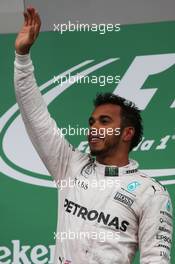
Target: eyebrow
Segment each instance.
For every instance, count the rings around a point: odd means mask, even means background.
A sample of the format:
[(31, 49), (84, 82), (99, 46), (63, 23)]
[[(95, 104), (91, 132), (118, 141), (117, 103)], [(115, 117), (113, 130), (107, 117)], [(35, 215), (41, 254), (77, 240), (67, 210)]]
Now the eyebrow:
[[(99, 118), (107, 118), (111, 120), (113, 119), (109, 116), (107, 115), (100, 115)], [(92, 116), (89, 117), (89, 123), (90, 121), (96, 119)]]

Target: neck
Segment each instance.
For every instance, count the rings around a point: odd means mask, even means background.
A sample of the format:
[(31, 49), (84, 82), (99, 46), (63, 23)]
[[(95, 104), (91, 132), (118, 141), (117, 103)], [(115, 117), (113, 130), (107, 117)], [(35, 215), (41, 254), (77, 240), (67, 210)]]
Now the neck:
[(130, 163), (129, 162), (128, 152), (124, 152), (118, 151), (117, 152), (108, 154), (101, 154), (96, 156), (96, 160), (100, 163), (106, 165), (115, 165), (119, 167), (122, 167)]

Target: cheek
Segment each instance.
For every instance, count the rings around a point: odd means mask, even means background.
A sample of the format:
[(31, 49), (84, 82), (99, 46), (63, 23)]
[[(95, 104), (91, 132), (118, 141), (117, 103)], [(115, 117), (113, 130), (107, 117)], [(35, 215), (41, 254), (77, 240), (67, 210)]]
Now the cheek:
[(110, 135), (106, 136), (105, 140), (105, 144), (107, 144), (114, 145), (114, 144), (119, 142), (120, 137), (115, 135)]
[(106, 137), (110, 138), (115, 140), (120, 137), (120, 132), (121, 134), (120, 128), (119, 128), (115, 126), (116, 127), (110, 127), (106, 129)]

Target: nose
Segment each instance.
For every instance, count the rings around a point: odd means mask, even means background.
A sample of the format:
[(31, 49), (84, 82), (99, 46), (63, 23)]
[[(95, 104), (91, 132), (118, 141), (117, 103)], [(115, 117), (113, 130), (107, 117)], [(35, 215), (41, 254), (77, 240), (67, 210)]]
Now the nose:
[(93, 131), (98, 131), (99, 129), (99, 124), (98, 126), (97, 122), (94, 122), (90, 127), (89, 132), (91, 133)]
[(100, 128), (100, 124), (98, 120), (94, 120), (93, 124), (90, 126), (90, 129), (99, 129)]

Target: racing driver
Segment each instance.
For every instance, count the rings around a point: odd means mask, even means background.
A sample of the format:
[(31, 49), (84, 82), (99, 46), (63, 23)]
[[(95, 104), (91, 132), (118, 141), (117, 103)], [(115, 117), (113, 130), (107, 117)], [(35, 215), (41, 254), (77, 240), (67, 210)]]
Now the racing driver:
[[(138, 248), (140, 250), (140, 264), (170, 264), (170, 254), (172, 239), (172, 207), (169, 195), (165, 188), (153, 179), (139, 172), (137, 162), (129, 159), (129, 153), (140, 141), (142, 137), (142, 121), (139, 109), (132, 103), (116, 95), (109, 93), (99, 94), (94, 101), (94, 109), (89, 119), (89, 127), (88, 140), (91, 154), (83, 153), (73, 148), (62, 135), (55, 122), (48, 112), (47, 107), (37, 86), (34, 74), (34, 68), (30, 56), (30, 49), (39, 34), (41, 23), (40, 18), (35, 8), (29, 6), (24, 13), (24, 24), (16, 39), (15, 46), (15, 85), (16, 97), (27, 132), (37, 152), (57, 185), (59, 192), (59, 219), (57, 227), (55, 256), (54, 264), (131, 264)], [(59, 234), (63, 233), (72, 234), (61, 242)], [(67, 182), (64, 188), (60, 188), (63, 180)], [(102, 180), (106, 188), (100, 188)]]

